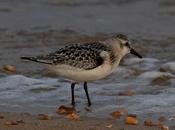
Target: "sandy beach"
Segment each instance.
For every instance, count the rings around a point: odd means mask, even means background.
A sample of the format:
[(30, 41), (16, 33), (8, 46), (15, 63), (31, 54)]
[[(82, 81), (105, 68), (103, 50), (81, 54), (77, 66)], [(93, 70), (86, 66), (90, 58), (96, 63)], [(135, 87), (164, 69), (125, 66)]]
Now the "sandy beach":
[[(46, 120), (39, 120), (37, 115), (32, 115), (28, 113), (2, 113), (1, 111), (0, 116), (1, 114), (0, 125), (0, 130), (161, 130), (161, 128), (157, 127), (143, 126), (143, 124), (138, 125), (136, 126), (120, 124), (115, 119), (111, 119), (103, 118), (105, 119), (99, 118), (94, 118), (82, 117), (78, 120), (75, 120), (77, 121), (67, 119), (63, 116), (54, 116), (50, 118), (52, 119)], [(174, 130), (174, 127), (171, 127), (170, 130)], [(3, 119), (2, 117), (3, 115)], [(12, 121), (12, 125), (11, 123)]]
[[(0, 130), (169, 130), (156, 126), (144, 126), (144, 120), (149, 119), (154, 121), (163, 120), (162, 124), (169, 127), (170, 130), (175, 130), (175, 55), (174, 51), (175, 45), (175, 33), (174, 29), (175, 17), (175, 2), (172, 0), (158, 0), (154, 1), (142, 0), (88, 0), (86, 1), (80, 0), (5, 0), (0, 0), (0, 99)], [(21, 60), (20, 56), (35, 56), (48, 53), (53, 52), (65, 45), (72, 43), (103, 40), (117, 33), (125, 33), (131, 40), (132, 46), (143, 55), (143, 59), (139, 59), (129, 55), (122, 61), (118, 69), (111, 75), (105, 79), (89, 83), (89, 93), (92, 99), (92, 104), (90, 112), (84, 109), (86, 105), (86, 100), (82, 85), (81, 83), (75, 88), (76, 104), (76, 108), (79, 112), (79, 120), (71, 120), (66, 118), (66, 115), (59, 115), (55, 112), (59, 105), (69, 105), (71, 99), (70, 92), (70, 83), (67, 79), (63, 79), (46, 73), (45, 69), (42, 65)], [(121, 108), (129, 109), (127, 114), (136, 114), (138, 119), (138, 125), (125, 125), (125, 116), (120, 119), (115, 119), (109, 114)], [(38, 114), (49, 114), (49, 119), (43, 120), (38, 118)]]

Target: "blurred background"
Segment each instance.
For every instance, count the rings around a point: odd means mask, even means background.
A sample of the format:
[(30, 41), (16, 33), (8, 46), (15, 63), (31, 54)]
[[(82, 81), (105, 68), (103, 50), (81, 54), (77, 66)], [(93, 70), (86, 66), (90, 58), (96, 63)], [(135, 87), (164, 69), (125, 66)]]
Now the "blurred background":
[[(77, 42), (86, 42), (90, 41), (103, 40), (117, 33), (123, 33), (128, 35), (137, 51), (143, 55), (144, 59), (140, 60), (129, 54), (122, 63), (117, 72), (103, 80), (93, 82), (89, 84), (89, 92), (91, 96), (93, 104), (92, 108), (93, 112), (86, 112), (84, 109), (86, 101), (85, 94), (81, 87), (76, 87), (76, 99), (78, 108), (81, 113), (93, 116), (107, 116), (117, 108), (127, 108), (130, 113), (139, 114), (141, 118), (150, 116), (156, 119), (161, 115), (165, 115), (170, 118), (171, 116), (175, 117), (175, 106), (174, 102), (175, 98), (175, 47), (175, 0), (0, 0), (0, 90), (0, 111), (15, 111), (41, 113), (41, 112), (50, 113), (54, 113), (59, 105), (70, 103), (70, 83), (63, 79), (59, 78), (50, 78), (43, 74), (44, 70), (42, 65), (35, 63), (21, 60), (20, 56), (32, 56), (44, 54), (54, 51), (66, 44)], [(175, 119), (174, 122), (169, 122), (175, 125)]]
[(0, 0), (0, 65), (8, 64), (12, 64), (18, 67), (18, 72), (28, 73), (31, 72), (39, 72), (38, 64), (31, 63), (29, 67), (20, 60), (20, 56), (38, 55), (48, 53), (55, 50), (58, 47), (67, 43), (80, 41), (81, 42), (87, 41), (102, 40), (116, 33), (123, 33), (129, 36), (136, 48), (143, 53), (145, 57), (150, 57), (173, 60), (175, 59), (174, 49), (175, 47), (175, 25), (174, 27), (175, 19), (175, 0)]

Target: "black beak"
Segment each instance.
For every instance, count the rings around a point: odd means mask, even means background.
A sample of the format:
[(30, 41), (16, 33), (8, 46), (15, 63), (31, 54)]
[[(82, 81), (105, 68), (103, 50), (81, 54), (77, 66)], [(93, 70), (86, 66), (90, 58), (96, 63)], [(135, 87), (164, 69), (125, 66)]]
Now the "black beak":
[(130, 48), (130, 53), (140, 58), (141, 58), (143, 57), (132, 48)]

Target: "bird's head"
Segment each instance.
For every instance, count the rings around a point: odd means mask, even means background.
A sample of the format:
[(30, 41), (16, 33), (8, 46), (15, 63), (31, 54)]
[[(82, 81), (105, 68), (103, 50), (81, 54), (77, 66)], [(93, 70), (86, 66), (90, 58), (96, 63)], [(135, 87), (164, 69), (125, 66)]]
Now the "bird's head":
[(122, 49), (123, 55), (129, 54), (127, 53), (130, 53), (140, 58), (142, 58), (142, 56), (136, 51), (134, 51), (136, 50), (132, 48), (129, 40), (127, 36), (122, 34), (119, 34), (113, 37), (113, 38), (117, 40), (118, 42), (119, 40), (119, 47), (121, 51)]

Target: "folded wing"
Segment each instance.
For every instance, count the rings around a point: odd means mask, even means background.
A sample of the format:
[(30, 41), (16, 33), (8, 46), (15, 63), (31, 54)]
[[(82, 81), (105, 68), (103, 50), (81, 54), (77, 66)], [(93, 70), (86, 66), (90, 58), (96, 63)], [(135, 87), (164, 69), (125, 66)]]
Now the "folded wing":
[(72, 44), (64, 47), (53, 53), (48, 54), (48, 55), (33, 57), (22, 57), (20, 58), (24, 59), (37, 62), (53, 65), (57, 65), (62, 64), (69, 65), (74, 67), (89, 70), (87, 69), (92, 69), (97, 67), (103, 63), (103, 59), (100, 55), (101, 52), (103, 51), (107, 51), (108, 48), (104, 45), (100, 43), (96, 42), (92, 43), (78, 44)]

